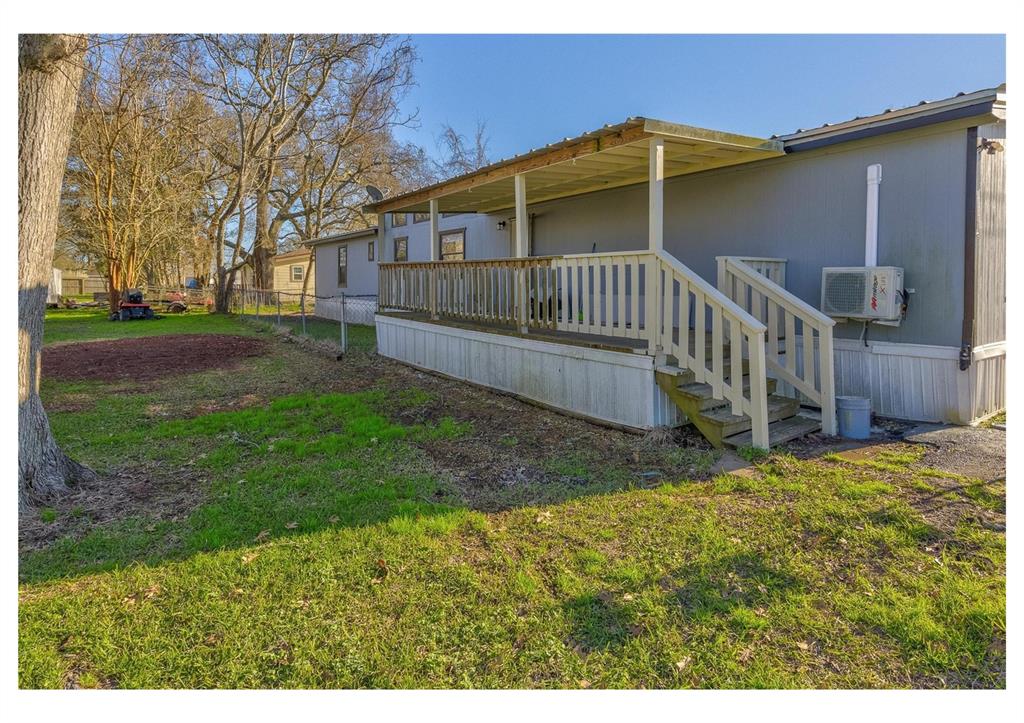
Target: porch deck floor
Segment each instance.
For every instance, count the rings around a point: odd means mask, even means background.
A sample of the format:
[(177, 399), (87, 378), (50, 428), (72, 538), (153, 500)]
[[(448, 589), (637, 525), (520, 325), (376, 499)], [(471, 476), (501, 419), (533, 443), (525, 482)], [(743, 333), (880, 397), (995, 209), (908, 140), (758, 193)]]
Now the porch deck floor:
[(431, 319), (429, 314), (421, 312), (397, 311), (377, 311), (379, 315), (419, 322), (476, 331), (499, 334), (534, 340), (613, 351), (642, 354), (647, 352), (648, 344), (646, 340), (606, 335), (585, 334), (549, 329), (532, 329), (524, 335), (508, 324), (483, 320), (471, 320), (445, 318)]

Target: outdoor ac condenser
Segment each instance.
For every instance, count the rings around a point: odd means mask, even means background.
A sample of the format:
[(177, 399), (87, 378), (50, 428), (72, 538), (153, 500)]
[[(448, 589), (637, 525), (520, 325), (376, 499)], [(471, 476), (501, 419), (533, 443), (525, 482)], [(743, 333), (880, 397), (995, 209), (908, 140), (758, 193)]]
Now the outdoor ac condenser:
[(871, 267), (827, 267), (822, 269), (821, 310), (830, 317), (858, 320), (899, 323), (902, 316), (903, 294), (903, 269), (898, 267), (875, 266)]

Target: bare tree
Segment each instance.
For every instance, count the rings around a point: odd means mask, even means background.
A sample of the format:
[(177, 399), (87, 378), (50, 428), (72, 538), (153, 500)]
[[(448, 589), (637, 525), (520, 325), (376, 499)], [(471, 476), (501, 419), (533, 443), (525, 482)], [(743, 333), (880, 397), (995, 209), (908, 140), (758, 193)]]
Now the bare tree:
[(172, 76), (170, 60), (171, 40), (166, 36), (129, 36), (112, 43), (94, 46), (87, 55), (87, 73), (82, 86), (66, 175), (63, 211), (67, 233), (80, 252), (94, 261), (107, 277), (111, 310), (115, 311), (123, 290), (139, 284), (143, 277), (154, 277), (155, 265), (161, 257), (176, 255), (187, 241), (195, 236), (195, 211), (202, 189), (203, 173), (196, 165), (193, 123), (201, 99), (178, 89)]
[(226, 290), (234, 284), (234, 274), (244, 263), (252, 266), (257, 285), (269, 286), (271, 274), (270, 258), (276, 253), (280, 232), (303, 213), (296, 205), (307, 184), (282, 184), (282, 179), (293, 181), (303, 176), (303, 160), (323, 157), (324, 144), (339, 144), (338, 169), (346, 158), (348, 146), (381, 129), (404, 121), (398, 111), (398, 98), (411, 81), (412, 47), (406, 42), (379, 35), (206, 35), (195, 38), (181, 64), (191, 82), (230, 120), (232, 144), (214, 144), (209, 148), (229, 172), (217, 187), (211, 236), (218, 245), (218, 308), (226, 309)]
[(65, 491), (68, 484), (93, 476), (88, 469), (68, 458), (57, 446), (39, 395), (44, 311), (57, 231), (61, 188), (87, 43), (82, 35), (19, 35), (19, 151), (18, 155), (19, 201), (19, 367), (18, 371), (19, 413), (19, 507), (26, 507), (32, 499)]
[(478, 121), (471, 139), (461, 134), (450, 124), (443, 125), (437, 143), (441, 158), (435, 165), (437, 176), (444, 178), (470, 173), (490, 164), (488, 149), (489, 141), (485, 122)]

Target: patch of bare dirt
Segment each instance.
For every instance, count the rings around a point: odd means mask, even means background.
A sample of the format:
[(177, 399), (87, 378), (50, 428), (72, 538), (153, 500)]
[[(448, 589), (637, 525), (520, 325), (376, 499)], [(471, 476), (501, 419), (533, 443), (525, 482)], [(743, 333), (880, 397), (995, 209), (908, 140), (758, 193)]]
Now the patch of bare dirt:
[(261, 356), (269, 352), (266, 340), (247, 336), (219, 334), (183, 334), (67, 344), (43, 348), (42, 373), (45, 378), (72, 381), (94, 380), (110, 382), (119, 381), (148, 381), (169, 376), (235, 366), (244, 359)]
[(379, 357), (374, 369), (392, 390), (416, 388), (432, 393), (433, 399), (425, 404), (409, 406), (397, 402), (392, 412), (393, 421), (406, 425), (418, 424), (433, 425), (445, 417), (472, 424), (472, 431), (454, 443), (450, 440), (425, 441), (420, 444), (440, 470), (449, 474), (463, 502), (476, 509), (494, 511), (514, 505), (547, 503), (564, 496), (631, 486), (648, 486), (682, 478), (698, 479), (708, 476), (708, 469), (717, 452), (693, 429), (655, 430), (646, 435), (616, 430), (548, 410), (508, 395), (409, 368)]
[(76, 485), (68, 494), (48, 501), (46, 507), (56, 515), (52, 521), (44, 521), (38, 509), (30, 508), (19, 515), (19, 546), (21, 553), (46, 547), (62, 537), (83, 534), (96, 527), (118, 520), (136, 516), (149, 518), (151, 526), (162, 520), (174, 521), (182, 519), (205, 500), (209, 481), (197, 471), (187, 467), (170, 473), (160, 465), (137, 466)]

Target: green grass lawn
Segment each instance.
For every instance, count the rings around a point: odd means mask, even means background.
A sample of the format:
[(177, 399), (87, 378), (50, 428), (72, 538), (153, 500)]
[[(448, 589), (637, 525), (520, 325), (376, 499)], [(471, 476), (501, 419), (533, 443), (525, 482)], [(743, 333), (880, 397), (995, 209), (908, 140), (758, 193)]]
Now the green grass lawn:
[[(440, 468), (432, 454), (477, 449), (492, 437), (434, 382), (358, 354), (336, 363), (275, 341), (272, 352), (239, 370), (205, 372), (140, 386), (44, 380), (44, 396), (56, 434), (67, 450), (117, 484), (160, 481), (178, 493), (103, 519), (86, 501), (41, 508), (32, 524), (64, 531), (47, 544), (22, 550), (19, 574), (19, 682), (22, 687), (1005, 687), (1005, 535), (990, 521), (1004, 511), (1004, 490), (923, 466), (923, 448), (899, 444), (870, 459), (850, 463), (837, 455), (804, 461), (782, 452), (760, 460), (751, 476), (704, 476), (713, 453), (667, 446), (638, 463), (610, 464), (590, 449), (552, 453), (530, 447), (522, 429), (494, 435), (494, 457), (521, 449), (524, 464), (547, 475), (529, 495), (499, 485), (480, 512), (466, 484)], [(188, 315), (153, 323), (103, 323), (79, 311), (47, 316), (47, 341), (172, 332), (262, 333), (230, 317)], [(653, 465), (676, 471), (654, 485), (636, 484), (629, 472)], [(937, 499), (955, 514), (934, 515), (922, 501)], [(609, 447), (623, 436), (609, 431)]]
[[(106, 310), (90, 309), (53, 309), (47, 312), (44, 336), (47, 344), (53, 343), (148, 336), (168, 334), (215, 333), (230, 333), (251, 334), (256, 333), (250, 326), (239, 324), (234, 316), (210, 314), (203, 310), (196, 310), (183, 314), (166, 314), (155, 320), (122, 322), (109, 322)], [(370, 352), (375, 348), (376, 340), (374, 327), (351, 324), (348, 328), (348, 340), (350, 352)], [(308, 315), (305, 326), (305, 335), (317, 339), (338, 342), (340, 338), (339, 323)], [(300, 315), (282, 315), (282, 325), (301, 335), (303, 327)], [(276, 317), (264, 314), (260, 319), (268, 323), (276, 323)]]
[[(305, 324), (305, 334), (312, 338), (329, 341), (340, 344), (340, 324), (336, 321), (311, 316), (307, 316)], [(360, 352), (368, 352), (374, 350), (376, 343), (375, 328), (370, 326), (349, 324), (347, 332), (348, 336), (347, 342), (349, 351)], [(303, 325), (301, 316), (289, 315), (282, 317), (282, 325), (286, 326), (296, 333), (303, 334)], [(276, 324), (276, 318), (270, 321)]]
[(195, 310), (182, 314), (167, 314), (155, 320), (109, 321), (107, 309), (88, 308), (47, 310), (44, 331), (44, 340), (46, 344), (54, 343), (150, 336), (168, 334), (217, 333), (253, 334), (231, 316), (210, 314), (203, 310)]

